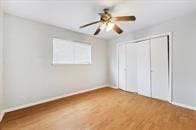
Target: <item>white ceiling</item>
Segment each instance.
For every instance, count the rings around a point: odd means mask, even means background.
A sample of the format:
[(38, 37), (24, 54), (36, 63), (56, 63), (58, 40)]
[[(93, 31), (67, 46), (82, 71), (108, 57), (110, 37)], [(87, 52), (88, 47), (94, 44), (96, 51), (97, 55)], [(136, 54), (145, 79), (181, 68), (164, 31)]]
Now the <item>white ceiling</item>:
[[(144, 28), (154, 25), (159, 24), (165, 21), (176, 17), (186, 15), (184, 14), (192, 12), (196, 10), (196, 4), (195, 0), (1, 0), (1, 3), (5, 11), (6, 12), (18, 16), (45, 23), (65, 28), (75, 31), (87, 34), (92, 35), (96, 29), (97, 25), (93, 25), (86, 28), (80, 29), (79, 28), (80, 25), (86, 24), (100, 19), (98, 13), (102, 11), (103, 8), (108, 7), (113, 7), (112, 10), (113, 16), (122, 15), (135, 15), (137, 19), (136, 22), (122, 22), (118, 23), (124, 31), (123, 35), (129, 32), (135, 31)], [(97, 37), (108, 39), (113, 39), (121, 36), (112, 31), (108, 32), (101, 32)]]

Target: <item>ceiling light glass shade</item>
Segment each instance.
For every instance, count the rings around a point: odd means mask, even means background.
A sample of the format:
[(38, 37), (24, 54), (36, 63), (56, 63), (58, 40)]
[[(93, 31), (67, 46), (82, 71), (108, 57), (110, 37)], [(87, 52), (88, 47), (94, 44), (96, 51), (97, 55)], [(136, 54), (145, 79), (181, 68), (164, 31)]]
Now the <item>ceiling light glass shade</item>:
[(113, 29), (114, 25), (114, 23), (110, 22), (107, 24), (106, 31), (109, 31)]
[(101, 30), (104, 30), (106, 28), (106, 24), (104, 22), (100, 27)]

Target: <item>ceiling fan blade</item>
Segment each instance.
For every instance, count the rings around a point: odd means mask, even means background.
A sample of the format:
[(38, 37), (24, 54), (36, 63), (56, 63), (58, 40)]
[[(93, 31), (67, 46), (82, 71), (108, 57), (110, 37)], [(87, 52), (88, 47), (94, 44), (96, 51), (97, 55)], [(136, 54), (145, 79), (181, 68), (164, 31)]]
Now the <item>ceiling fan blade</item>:
[(134, 16), (120, 16), (116, 17), (111, 18), (116, 21), (135, 21), (136, 19), (136, 17)]
[(91, 22), (93, 23), (86, 24), (82, 26), (79, 27), (82, 28), (95, 24), (96, 24), (102, 21), (94, 21), (96, 22)]
[(99, 35), (97, 34), (101, 31), (100, 26), (96, 29), (96, 30), (94, 34), (95, 35)]
[(101, 16), (103, 16), (105, 14), (103, 13), (97, 13)]
[(119, 34), (121, 34), (123, 31), (119, 26), (115, 24), (113, 28), (114, 30), (115, 31)]

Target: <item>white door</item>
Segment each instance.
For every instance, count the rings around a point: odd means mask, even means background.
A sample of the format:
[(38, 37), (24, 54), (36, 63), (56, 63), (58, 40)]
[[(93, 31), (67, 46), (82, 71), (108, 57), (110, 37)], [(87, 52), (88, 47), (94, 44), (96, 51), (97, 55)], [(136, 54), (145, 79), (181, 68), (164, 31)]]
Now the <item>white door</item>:
[(118, 65), (119, 69), (119, 75), (118, 80), (119, 78), (118, 84), (119, 88), (123, 90), (126, 90), (126, 44), (122, 45), (120, 45), (118, 49), (118, 53), (119, 59), (118, 57), (119, 61), (118, 59), (119, 65), (119, 67)]
[(128, 43), (126, 47), (126, 63), (127, 67), (126, 72), (126, 90), (132, 92), (137, 92), (137, 48), (138, 44), (136, 43)]
[(145, 40), (147, 41), (142, 41), (135, 44), (138, 44), (138, 54), (137, 67), (138, 75), (137, 74), (138, 81), (137, 79), (138, 83), (138, 93), (145, 96), (151, 97), (151, 92), (150, 75), (150, 44), (149, 40)]
[(165, 37), (155, 38), (156, 39), (151, 39), (151, 81), (152, 93), (152, 97), (155, 98), (163, 100), (168, 100), (169, 89), (168, 80), (169, 80), (168, 77), (168, 41), (166, 35)]

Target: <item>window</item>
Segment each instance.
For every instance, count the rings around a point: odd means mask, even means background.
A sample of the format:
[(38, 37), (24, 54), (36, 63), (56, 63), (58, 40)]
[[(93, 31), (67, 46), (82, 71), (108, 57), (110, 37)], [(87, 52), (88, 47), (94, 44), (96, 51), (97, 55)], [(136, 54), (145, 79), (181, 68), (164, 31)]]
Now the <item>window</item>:
[(86, 44), (77, 42), (69, 41), (61, 39), (53, 38), (53, 64), (91, 64), (91, 45)]

